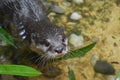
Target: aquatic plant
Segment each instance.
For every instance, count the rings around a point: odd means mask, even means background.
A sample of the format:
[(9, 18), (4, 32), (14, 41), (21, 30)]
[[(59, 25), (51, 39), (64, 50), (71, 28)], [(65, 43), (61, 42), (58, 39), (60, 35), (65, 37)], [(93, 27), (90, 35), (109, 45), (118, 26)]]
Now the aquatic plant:
[[(37, 71), (34, 69), (30, 67), (21, 65), (0, 65), (0, 74), (8, 74), (12, 75), (27, 76), (38, 76), (42, 73), (38, 71)], [(68, 59), (79, 57), (83, 56), (95, 46), (96, 42), (93, 43), (85, 47), (72, 51), (68, 52), (68, 54), (67, 54), (61, 58), (56, 59), (56, 61), (58, 61), (62, 59), (62, 60), (65, 59), (65, 60)], [(0, 27), (0, 39), (9, 45), (11, 45), (15, 47), (16, 47), (14, 41), (9, 33), (4, 30), (4, 29)], [(69, 80), (75, 80), (74, 73), (69, 67), (68, 70)]]
[(5, 64), (7, 65), (3, 64), (4, 65), (0, 65), (0, 74), (5, 74), (9, 75), (7, 74), (12, 75), (26, 76), (37, 76), (41, 75), (41, 72), (40, 72), (35, 69), (28, 66), (20, 65), (11, 65)]
[(76, 80), (75, 75), (73, 71), (73, 70), (68, 67), (68, 74), (69, 80)]
[(14, 41), (10, 34), (6, 31), (0, 26), (0, 39), (9, 45), (11, 45), (15, 47), (16, 47), (14, 43)]
[(63, 59), (67, 59), (79, 57), (83, 56), (95, 46), (96, 42), (93, 43), (85, 47), (72, 51), (70, 51), (67, 55), (63, 56)]
[(119, 80), (120, 78), (120, 70), (119, 70), (116, 77), (116, 80)]

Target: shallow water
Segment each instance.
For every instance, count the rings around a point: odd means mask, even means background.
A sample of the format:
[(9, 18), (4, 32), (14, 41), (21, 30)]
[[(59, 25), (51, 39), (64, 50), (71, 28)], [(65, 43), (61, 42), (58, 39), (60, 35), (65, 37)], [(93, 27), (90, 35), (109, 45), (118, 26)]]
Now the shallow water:
[[(62, 2), (66, 0), (56, 0), (56, 2), (58, 2), (60, 7), (64, 8), (66, 11), (66, 13), (60, 15), (59, 18), (55, 17), (55, 20), (52, 21), (57, 21), (59, 25), (63, 25), (67, 28), (66, 29), (68, 36), (68, 38), (70, 34), (74, 33), (79, 35), (80, 33), (84, 38), (84, 44), (83, 46), (92, 42), (94, 38), (98, 39), (96, 46), (86, 55), (83, 57), (72, 59), (67, 60), (56, 63), (61, 70), (62, 70), (62, 74), (56, 77), (57, 78), (47, 79), (42, 79), (45, 80), (68, 80), (68, 76), (67, 71), (68, 73), (68, 67), (69, 67), (74, 71), (76, 78), (76, 80), (115, 80), (115, 79), (112, 75), (112, 77), (107, 76), (107, 78), (100, 74), (94, 75), (96, 74), (93, 69), (93, 67), (91, 63), (91, 59), (94, 54), (95, 54), (101, 57), (99, 58), (104, 61), (104, 60), (111, 64), (115, 69), (115, 73), (116, 73), (114, 76), (116, 76), (116, 75), (118, 71), (120, 68), (120, 52), (120, 35), (120, 4), (118, 0), (110, 0), (112, 1), (106, 0), (87, 0), (83, 3), (79, 4), (75, 4), (74, 2), (68, 2), (72, 5), (67, 7), (62, 5)], [(71, 20), (70, 17), (71, 14), (76, 11), (80, 13), (81, 13), (82, 17), (80, 20)], [(73, 24), (69, 24), (69, 22), (75, 23)], [(113, 63), (111, 62), (115, 62), (118, 64)], [(73, 46), (70, 48), (74, 48)], [(58, 15), (60, 14), (55, 14)]]
[[(120, 1), (118, 0), (87, 0), (82, 3), (78, 4), (74, 2), (71, 1), (73, 0), (50, 0), (58, 3), (59, 7), (63, 8), (66, 12), (61, 14), (53, 13), (55, 12), (49, 13), (49, 18), (56, 24), (61, 26), (65, 26), (67, 36), (69, 37), (72, 33), (74, 33), (78, 35), (82, 35), (84, 38), (84, 43), (81, 47), (91, 43), (95, 38), (98, 40), (96, 46), (89, 52), (84, 56), (79, 58), (64, 60), (57, 62), (53, 63), (56, 65), (60, 68), (62, 73), (56, 77), (51, 78), (47, 78), (43, 76), (29, 78), (29, 80), (69, 80), (68, 77), (68, 67), (69, 67), (73, 70), (75, 74), (76, 80), (114, 80), (114, 78), (109, 77), (105, 77), (101, 74), (97, 74), (97, 76), (94, 70), (93, 71), (93, 66), (91, 63), (91, 59), (94, 54), (95, 54), (101, 57), (99, 58), (108, 62), (114, 67), (116, 72), (115, 77), (120, 67), (120, 44)], [(77, 12), (83, 17), (78, 20), (74, 20), (70, 19), (70, 15), (74, 12)], [(67, 2), (70, 4), (66, 6), (64, 5), (63, 5), (63, 2)], [(74, 49), (75, 47), (70, 44), (69, 43), (70, 49)], [(118, 64), (116, 64), (112, 62), (116, 62)]]

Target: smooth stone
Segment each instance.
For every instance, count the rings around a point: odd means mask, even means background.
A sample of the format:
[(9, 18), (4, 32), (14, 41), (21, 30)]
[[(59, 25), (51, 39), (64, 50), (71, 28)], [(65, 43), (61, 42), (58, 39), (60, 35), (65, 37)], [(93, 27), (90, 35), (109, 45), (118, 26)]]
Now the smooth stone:
[(0, 40), (0, 46), (7, 46), (7, 43), (3, 41)]
[(76, 25), (76, 23), (74, 22), (69, 22), (66, 24), (71, 25)]
[(82, 16), (77, 12), (73, 12), (70, 17), (72, 20), (78, 20), (82, 18)]
[(100, 73), (106, 75), (114, 75), (115, 74), (115, 70), (113, 66), (106, 61), (97, 61), (95, 65), (94, 64), (94, 68), (95, 72)]
[(93, 56), (92, 54), (91, 62), (93, 66), (95, 65), (98, 60), (100, 60), (99, 55), (95, 54)]
[(95, 42), (99, 41), (99, 38), (95, 37), (91, 39), (93, 40), (91, 41)]
[(83, 0), (73, 0), (73, 2), (75, 2), (77, 4), (83, 3), (85, 1)]
[(3, 62), (7, 61), (6, 60), (6, 57), (3, 55), (1, 55), (0, 58), (0, 63)]
[(69, 42), (75, 47), (79, 47), (83, 45), (84, 43), (84, 39), (82, 35), (71, 34), (69, 38)]
[(64, 6), (68, 6), (67, 7), (71, 6), (71, 3), (66, 1), (62, 2), (63, 7)]
[(66, 12), (65, 10), (61, 8), (57, 5), (54, 5), (52, 11), (56, 13), (62, 14)]

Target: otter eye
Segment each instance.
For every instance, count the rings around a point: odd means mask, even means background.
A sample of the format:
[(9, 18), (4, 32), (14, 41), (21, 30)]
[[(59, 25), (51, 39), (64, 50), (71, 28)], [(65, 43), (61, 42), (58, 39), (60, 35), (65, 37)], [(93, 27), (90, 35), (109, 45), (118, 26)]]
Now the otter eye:
[(65, 39), (62, 39), (63, 42), (65, 42)]
[(45, 45), (47, 47), (51, 44), (47, 41), (45, 40), (43, 41), (38, 42), (42, 45)]
[(65, 42), (66, 40), (66, 38), (63, 38), (62, 41)]
[(47, 47), (51, 44), (47, 41), (45, 41), (44, 45)]

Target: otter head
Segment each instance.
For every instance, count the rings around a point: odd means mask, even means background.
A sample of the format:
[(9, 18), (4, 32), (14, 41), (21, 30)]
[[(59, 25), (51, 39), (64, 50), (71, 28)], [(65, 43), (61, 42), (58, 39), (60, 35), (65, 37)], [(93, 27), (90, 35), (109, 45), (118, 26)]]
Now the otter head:
[[(20, 33), (19, 33), (22, 37), (22, 39), (26, 39), (30, 41), (31, 47), (32, 50), (40, 54), (41, 55), (42, 55), (47, 58), (57, 58), (62, 56), (66, 54), (67, 52), (67, 39), (64, 33), (64, 31), (63, 27), (59, 27), (53, 24), (48, 20), (43, 20), (39, 22), (40, 21), (33, 21), (29, 19), (29, 21), (27, 18), (26, 22), (23, 23), (25, 24), (21, 24), (20, 22), (19, 26), (20, 25), (19, 29)], [(41, 54), (41, 50), (44, 53), (42, 54)]]
[(37, 48), (36, 52), (37, 50), (39, 54), (39, 50), (42, 50), (43, 52), (42, 56), (49, 58), (47, 59), (52, 58), (57, 58), (61, 57), (66, 54), (68, 49), (67, 48), (67, 39), (64, 33), (64, 29), (60, 27), (58, 27), (51, 25), (53, 26), (45, 27), (44, 27), (38, 31), (35, 32), (37, 33), (32, 34), (31, 37), (32, 43), (34, 43), (36, 50)]

